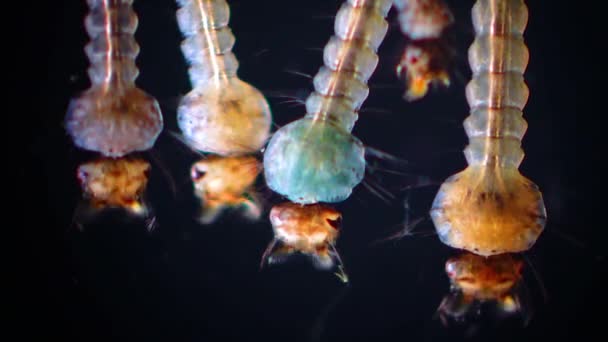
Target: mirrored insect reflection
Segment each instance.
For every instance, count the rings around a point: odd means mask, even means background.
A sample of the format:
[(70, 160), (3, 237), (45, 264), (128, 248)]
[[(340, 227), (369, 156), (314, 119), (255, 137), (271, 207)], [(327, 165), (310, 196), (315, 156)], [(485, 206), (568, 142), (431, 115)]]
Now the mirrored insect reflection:
[(483, 314), (493, 315), (495, 319), (519, 314), (526, 324), (529, 319), (530, 309), (527, 302), (526, 289), (523, 284), (522, 275), (524, 263), (517, 254), (504, 254), (485, 257), (467, 252), (463, 253), (449, 259), (445, 265), (445, 270), (450, 282), (450, 292), (445, 296), (436, 313), (446, 327), (451, 322), (465, 322)]
[(116, 159), (103, 157), (80, 165), (77, 171), (77, 177), (83, 192), (83, 201), (76, 211), (75, 219), (78, 224), (91, 220), (101, 213), (111, 209), (118, 209), (134, 217), (146, 219), (148, 230), (153, 229), (155, 220), (150, 208), (146, 203), (144, 196), (151, 168), (148, 162), (140, 158), (126, 157)]
[(328, 270), (337, 269), (336, 275), (344, 282), (348, 282), (339, 254), (335, 248), (335, 244), (338, 237), (342, 218), (341, 213), (327, 205), (321, 204), (303, 205), (290, 202), (286, 202), (274, 206), (270, 213), (270, 220), (273, 228), (274, 238), (265, 251), (261, 263), (262, 267), (266, 262), (270, 265), (282, 263), (295, 254), (302, 254), (310, 257), (315, 267), (320, 270)]
[(201, 224), (209, 224), (216, 220), (225, 209), (237, 209), (245, 218), (253, 220), (259, 219), (262, 213), (262, 204), (255, 190), (254, 184), (262, 169), (262, 164), (256, 157), (247, 155), (243, 156), (223, 157), (212, 155), (195, 163), (191, 166), (191, 179), (193, 183), (195, 195), (201, 201), (201, 209), (198, 219)]

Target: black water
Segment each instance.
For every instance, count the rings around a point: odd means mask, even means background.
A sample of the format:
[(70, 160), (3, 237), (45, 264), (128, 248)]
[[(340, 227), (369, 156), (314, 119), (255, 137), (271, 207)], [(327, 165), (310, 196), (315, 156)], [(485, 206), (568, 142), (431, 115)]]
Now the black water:
[[(403, 218), (406, 197), (412, 218), (425, 216), (438, 186), (418, 187), (408, 192), (400, 190), (407, 185), (421, 185), (421, 177), (397, 176), (377, 170), (367, 178), (395, 194), (385, 202), (360, 185), (348, 201), (337, 206), (344, 214), (343, 230), (338, 245), (351, 281), (347, 288), (329, 273), (317, 272), (303, 261), (258, 271), (259, 258), (272, 236), (268, 222), (252, 224), (228, 217), (210, 227), (198, 226), (193, 219), (196, 208), (188, 181), (188, 169), (196, 157), (165, 133), (147, 158), (154, 158), (148, 197), (160, 224), (151, 234), (139, 223), (124, 223), (115, 216), (98, 220), (79, 232), (71, 226), (72, 216), (81, 196), (75, 173), (78, 164), (95, 157), (72, 146), (61, 125), (69, 99), (88, 87), (83, 48), (88, 39), (81, 24), (86, 11), (85, 1), (58, 1), (38, 6), (30, 40), (23, 41), (35, 52), (23, 55), (39, 70), (35, 91), (35, 120), (26, 117), (33, 137), (26, 146), (33, 166), (15, 168), (18, 173), (26, 175), (31, 190), (19, 192), (16, 198), (25, 210), (19, 225), (4, 228), (26, 231), (27, 243), (14, 258), (23, 272), (28, 291), (19, 299), (19, 310), (14, 314), (24, 324), (19, 333), (69, 341), (306, 341), (318, 338), (323, 341), (475, 341), (572, 340), (600, 331), (605, 320), (605, 226), (600, 207), (602, 147), (590, 126), (602, 127), (602, 111), (581, 88), (599, 79), (600, 40), (591, 42), (588, 34), (603, 24), (580, 14), (591, 10), (571, 3), (529, 1), (530, 21), (525, 36), (532, 57), (525, 76), (532, 95), (523, 113), (530, 126), (522, 145), (527, 154), (520, 171), (538, 184), (543, 192), (549, 217), (547, 229), (527, 256), (529, 262), (524, 275), (529, 295), (531, 320), (525, 328), (517, 319), (499, 320), (489, 317), (446, 328), (433, 315), (450, 286), (443, 269), (446, 258), (458, 253), (441, 244), (435, 236), (418, 235), (372, 248), (371, 242), (394, 231)], [(401, 99), (402, 88), (393, 71), (403, 45), (394, 14), (390, 14), (391, 29), (380, 50), (381, 64), (370, 81), (371, 92), (354, 132), (367, 145), (407, 160), (409, 164), (377, 161), (383, 167), (440, 181), (466, 166), (461, 152), (467, 142), (461, 122), (469, 114), (463, 88), (470, 77), (465, 52), (473, 37), (469, 16), (472, 1), (450, 1), (458, 22), (452, 33), (457, 54), (452, 87), (434, 90), (426, 99), (409, 105)], [(321, 50), (332, 32), (333, 17), (341, 1), (318, 0), (298, 1), (232, 1), (231, 27), (238, 40), (234, 50), (241, 63), (239, 75), (268, 94), (277, 125), (282, 125), (303, 115), (305, 108), (282, 103), (281, 94), (303, 99), (312, 87), (310, 80), (285, 71), (291, 70), (314, 75), (321, 63)], [(179, 46), (181, 38), (174, 18), (176, 5), (170, 0), (138, 0), (135, 7), (141, 21), (136, 36), (141, 46), (138, 85), (160, 100), (167, 130), (176, 131), (175, 112), (179, 97), (191, 89)], [(178, 189), (175, 195), (162, 169), (167, 170)], [(421, 232), (433, 232), (432, 224), (427, 220), (419, 226)], [(280, 198), (265, 191), (269, 203), (279, 203)], [(548, 293), (544, 298), (542, 288), (530, 265), (535, 269)], [(596, 55), (585, 60), (582, 52)]]

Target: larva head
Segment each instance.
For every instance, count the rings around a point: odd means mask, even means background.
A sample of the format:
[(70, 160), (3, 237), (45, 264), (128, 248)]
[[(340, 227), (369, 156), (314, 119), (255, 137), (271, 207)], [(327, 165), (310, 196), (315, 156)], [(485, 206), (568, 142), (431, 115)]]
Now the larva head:
[(432, 205), (431, 216), (441, 241), (451, 247), (463, 249), (484, 256), (525, 251), (533, 245), (543, 230), (546, 220), (546, 213), (541, 193), (536, 185), (521, 175), (516, 168), (499, 168), (495, 166), (487, 165), (485, 166), (471, 166), (446, 180), (441, 187)]
[(242, 203), (245, 199), (245, 193), (249, 192), (261, 170), (262, 164), (253, 156), (243, 156), (227, 157), (211, 156), (193, 164), (191, 168), (191, 177), (194, 187), (196, 195), (204, 201), (215, 201), (227, 205), (237, 205)]
[(456, 287), (466, 295), (471, 296), (479, 300), (495, 300), (500, 298), (513, 289), (514, 286), (520, 281), (524, 262), (510, 254), (504, 254), (487, 257), (483, 257), (470, 253), (464, 253), (456, 257), (449, 259), (446, 263), (445, 269), (448, 276), (453, 287)]
[(149, 162), (139, 159), (128, 159), (124, 158), (116, 159), (102, 158), (91, 162), (85, 163), (79, 166), (77, 175), (84, 193), (89, 199), (92, 206), (96, 209), (113, 208), (121, 208), (137, 215), (141, 215), (146, 214), (147, 210), (145, 205), (142, 201), (142, 197), (148, 181), (148, 175), (150, 168)]
[(364, 147), (362, 143), (348, 132), (327, 121), (316, 121), (310, 118), (304, 118), (284, 126), (274, 134), (268, 145), (264, 155), (264, 167), (266, 182), (271, 189), (285, 196), (290, 200), (297, 203), (307, 204), (319, 202), (339, 202), (344, 200), (351, 194), (352, 190), (363, 178), (365, 170)]
[[(519, 312), (525, 320), (529, 319), (525, 297), (525, 287), (521, 286), (523, 263), (521, 259), (511, 254), (504, 254), (487, 257), (480, 256), (466, 252), (446, 261), (445, 269), (451, 284), (450, 291), (443, 300), (438, 310), (440, 317), (445, 325), (450, 318), (462, 323), (467, 318), (479, 318), (479, 314), (489, 314), (489, 318), (502, 319)], [(493, 308), (489, 311), (485, 310), (488, 306)]]
[(79, 97), (71, 101), (65, 120), (66, 129), (71, 136), (76, 146), (84, 149), (98, 152), (105, 156), (112, 157), (120, 157), (132, 152), (143, 151), (151, 148), (154, 144), (163, 127), (163, 121), (160, 109), (156, 100), (145, 92), (135, 87), (117, 89), (101, 85), (93, 87), (85, 92)]
[(302, 205), (290, 202), (286, 202), (275, 206), (271, 209), (270, 216), (270, 220), (274, 231), (275, 239), (292, 248), (300, 252), (310, 254), (321, 254), (328, 253), (327, 246), (334, 243), (338, 236), (339, 228), (341, 221), (341, 213), (331, 207), (322, 204)]
[(407, 90), (404, 96), (406, 100), (411, 101), (417, 100), (425, 96), (428, 91), (430, 84), (435, 83), (441, 84), (448, 87), (450, 83), (449, 75), (447, 71), (447, 62), (441, 49), (432, 47), (428, 44), (409, 44), (405, 49), (404, 53), (397, 68), (398, 75), (405, 76)]
[(225, 78), (212, 78), (207, 82), (201, 83), (181, 100), (178, 110), (178, 124), (187, 142), (194, 148), (200, 151), (213, 153), (226, 156), (231, 155), (256, 152), (262, 148), (268, 137), (272, 120), (269, 106), (265, 98), (259, 90), (235, 77), (227, 77)]

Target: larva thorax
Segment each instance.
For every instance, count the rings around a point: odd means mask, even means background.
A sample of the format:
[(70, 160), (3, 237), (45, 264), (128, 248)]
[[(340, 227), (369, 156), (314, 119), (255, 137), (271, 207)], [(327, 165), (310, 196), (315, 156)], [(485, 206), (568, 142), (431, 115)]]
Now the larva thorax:
[(230, 15), (228, 3), (224, 0), (178, 0), (179, 8), (177, 15), (179, 27), (185, 38), (182, 44), (182, 51), (190, 66), (189, 73), (193, 90), (182, 99), (178, 109), (178, 124), (187, 142), (197, 150), (225, 155), (231, 155), (255, 152), (260, 150), (268, 138), (271, 121), (271, 115), (269, 106), (261, 92), (238, 78), (237, 73), (239, 64), (232, 50), (236, 38), (228, 26)]
[(470, 142), (464, 151), (469, 166), (463, 171), (447, 179), (441, 187), (433, 203), (431, 214), (441, 240), (451, 246), (465, 249), (480, 255), (487, 255), (525, 251), (533, 245), (543, 229), (546, 221), (546, 213), (541, 193), (536, 185), (521, 174), (518, 169), (524, 155), (520, 145), (527, 126), (521, 112), (527, 101), (529, 93), (523, 77), (529, 56), (522, 36), (528, 19), (527, 7), (522, 0), (478, 0), (472, 11), (476, 37), (468, 52), (473, 77), (466, 90), (467, 99), (471, 108), (471, 113), (464, 124)]
[(391, 0), (349, 0), (344, 3), (336, 16), (334, 28), (335, 34), (329, 41), (324, 50), (324, 64), (313, 80), (315, 90), (306, 101), (307, 114), (301, 119), (286, 125), (276, 132), (269, 143), (264, 156), (264, 167), (267, 183), (270, 188), (297, 203), (340, 202), (349, 196), (353, 188), (362, 180), (365, 170), (364, 148), (362, 143), (350, 134), (357, 119), (357, 113), (369, 92), (367, 82), (377, 65), (378, 59), (376, 52), (386, 34), (388, 25), (385, 19), (391, 5)]
[(92, 87), (72, 101), (66, 117), (66, 128), (77, 146), (99, 152), (106, 156), (117, 157), (136, 151), (149, 149), (154, 143), (162, 128), (163, 123), (160, 109), (155, 99), (134, 85), (139, 72), (134, 62), (140, 50), (133, 36), (139, 22), (132, 8), (132, 0), (88, 0), (90, 11), (85, 20), (85, 27), (91, 39), (84, 49), (91, 64), (88, 71)]

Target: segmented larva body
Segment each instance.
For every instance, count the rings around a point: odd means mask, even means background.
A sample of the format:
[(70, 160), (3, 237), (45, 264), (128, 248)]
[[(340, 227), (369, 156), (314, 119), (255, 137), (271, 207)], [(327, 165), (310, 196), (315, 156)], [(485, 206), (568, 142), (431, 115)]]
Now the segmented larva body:
[(445, 181), (435, 199), (431, 213), (439, 235), (443, 242), (454, 247), (461, 248), (483, 255), (525, 251), (532, 246), (544, 228), (546, 213), (541, 194), (537, 186), (519, 173), (518, 168), (524, 156), (521, 146), (521, 140), (528, 126), (522, 116), (522, 110), (527, 101), (529, 93), (523, 77), (529, 58), (528, 50), (524, 42), (523, 34), (528, 18), (527, 8), (522, 0), (478, 0), (471, 13), (477, 37), (469, 50), (469, 60), (473, 73), (473, 78), (467, 86), (466, 93), (471, 112), (464, 124), (469, 140), (465, 153), (469, 167)]
[(178, 109), (178, 124), (187, 142), (194, 148), (201, 151), (225, 155), (243, 154), (259, 151), (265, 143), (269, 134), (271, 122), (270, 109), (266, 100), (260, 91), (239, 79), (237, 73), (239, 64), (232, 50), (236, 38), (228, 26), (230, 10), (226, 0), (178, 0), (179, 8), (177, 14), (178, 24), (185, 38), (182, 44), (182, 51), (190, 66), (189, 75), (194, 89), (182, 99)]
[(470, 143), (465, 152), (469, 166), (488, 163), (488, 158), (497, 158), (506, 166), (518, 168), (525, 155), (520, 147), (522, 138), (527, 128), (522, 111), (528, 99), (529, 91), (523, 76), (529, 60), (529, 53), (524, 41), (523, 36), (528, 17), (527, 7), (522, 0), (501, 0), (489, 1), (485, 0), (476, 2), (472, 12), (476, 37), (469, 51), (469, 63), (473, 73), (473, 77), (466, 89), (467, 100), (471, 109), (471, 115), (463, 122)]
[(324, 64), (313, 80), (315, 90), (306, 101), (307, 114), (301, 119), (287, 125), (276, 132), (270, 142), (264, 156), (264, 166), (266, 181), (270, 188), (297, 203), (338, 202), (347, 198), (354, 188), (362, 179), (365, 171), (364, 148), (361, 142), (350, 134), (357, 118), (357, 113), (369, 92), (367, 82), (378, 64), (378, 57), (376, 51), (386, 35), (388, 25), (385, 19), (391, 5), (391, 0), (348, 0), (340, 9), (335, 20), (335, 34), (326, 45), (324, 51)]
[(89, 150), (97, 151), (106, 156), (119, 157), (134, 151), (141, 151), (151, 148), (162, 130), (163, 122), (159, 106), (155, 99), (134, 85), (139, 72), (134, 62), (139, 52), (139, 47), (134, 38), (134, 33), (138, 25), (138, 19), (132, 8), (132, 0), (87, 0), (90, 10), (85, 20), (85, 26), (91, 40), (84, 50), (90, 61), (89, 76), (92, 86), (79, 97), (72, 100), (66, 118), (66, 128), (77, 146)]

